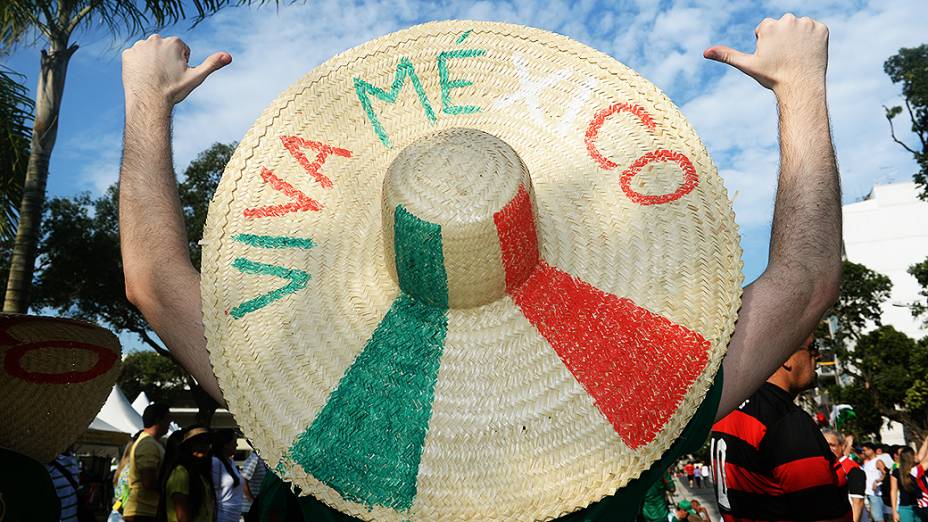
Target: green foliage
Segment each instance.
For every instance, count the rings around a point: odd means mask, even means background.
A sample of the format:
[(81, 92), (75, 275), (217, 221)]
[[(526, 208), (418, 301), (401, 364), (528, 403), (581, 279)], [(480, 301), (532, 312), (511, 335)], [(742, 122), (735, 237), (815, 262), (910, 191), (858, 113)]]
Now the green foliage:
[(170, 359), (149, 351), (138, 351), (130, 354), (123, 360), (121, 372), (117, 381), (118, 386), (129, 399), (133, 400), (143, 390), (152, 402), (165, 402), (170, 405), (176, 405), (187, 392), (187, 373)]
[(911, 123), (911, 129), (920, 143), (913, 147), (908, 145), (896, 137), (892, 125), (894, 118), (902, 114), (903, 110), (901, 106), (886, 108), (886, 116), (890, 123), (892, 136), (895, 141), (913, 155), (920, 170), (914, 174), (915, 183), (921, 188), (920, 198), (928, 200), (928, 43), (914, 48), (903, 48), (895, 55), (885, 61), (884, 70), (893, 83), (902, 83), (902, 93), (905, 99), (905, 108)]
[(879, 326), (881, 322), (881, 305), (888, 299), (892, 286), (891, 280), (886, 276), (873, 271), (863, 265), (845, 260), (842, 267), (842, 279), (839, 297), (826, 317), (833, 316), (837, 319), (838, 330), (832, 335), (828, 335), (824, 323), (820, 325), (816, 335), (826, 348), (833, 351), (842, 357), (847, 356), (847, 347), (854, 344), (869, 324)]
[[(0, 4), (0, 55), (7, 54), (20, 43), (30, 45), (42, 38), (67, 42), (73, 32), (82, 27), (105, 27), (113, 34), (135, 34), (175, 23), (183, 19), (192, 18), (195, 25), (217, 11), (229, 6), (255, 4), (249, 0), (13, 0), (3, 0)], [(257, 4), (264, 4), (267, 0), (260, 0)]]
[(909, 428), (919, 438), (928, 431), (928, 377), (928, 345), (925, 341), (917, 342), (890, 326), (882, 326), (860, 337), (848, 358), (854, 368), (848, 372), (852, 374), (852, 384), (834, 391), (835, 402), (846, 402), (854, 407), (857, 417), (854, 422), (859, 430), (858, 435), (878, 433), (882, 415)]
[[(127, 300), (118, 233), (118, 188), (114, 184), (101, 197), (94, 199), (85, 194), (70, 198), (53, 198), (46, 206), (43, 224), (44, 233), (39, 243), (39, 265), (36, 270), (32, 292), (35, 306), (53, 309), (62, 316), (75, 317), (106, 325), (118, 332), (136, 333), (147, 345), (160, 352), (167, 363), (173, 364), (169, 355), (158, 342), (141, 313)], [(191, 252), (199, 266), (200, 249), (198, 243), (207, 214), (208, 205), (226, 164), (234, 149), (235, 144), (215, 144), (195, 158), (185, 173), (185, 180), (179, 186)]]
[(845, 260), (842, 267), (842, 281), (838, 299), (826, 317), (834, 317), (838, 329), (831, 335), (824, 321), (819, 326), (815, 334), (827, 356), (833, 353), (839, 357), (842, 373), (851, 375), (851, 385), (842, 387), (839, 383), (827, 387), (834, 404), (845, 403), (852, 405), (856, 414), (855, 418), (848, 421), (847, 431), (861, 435), (878, 434), (881, 422), (881, 414), (868, 389), (870, 383), (859, 378), (849, 366), (849, 364), (859, 369), (861, 353), (854, 348), (870, 325), (881, 326), (881, 306), (889, 297), (892, 285), (888, 277), (873, 271), (863, 265)]
[(917, 317), (925, 315), (925, 325), (928, 326), (928, 257), (925, 260), (912, 266), (908, 269), (908, 273), (914, 277), (922, 288), (919, 294), (925, 300), (915, 302), (910, 305), (913, 316)]
[(199, 154), (190, 164), (184, 173), (185, 180), (178, 186), (179, 194), (184, 214), (190, 253), (193, 264), (199, 271), (202, 249), (198, 243), (202, 236), (202, 231), (206, 221), (209, 200), (215, 192), (226, 165), (229, 161), (238, 143), (223, 144), (215, 143), (209, 148)]
[[(18, 212), (21, 199), (29, 153), (34, 104), (28, 95), (28, 89), (20, 83), (25, 78), (0, 64), (0, 242), (11, 242), (15, 235)], [(8, 267), (8, 261), (3, 266)]]
[(127, 300), (119, 245), (117, 191), (114, 185), (100, 198), (93, 201), (87, 193), (71, 198), (53, 198), (46, 206), (44, 221), (45, 233), (39, 244), (39, 263), (33, 285), (33, 301), (35, 306), (53, 308), (62, 316), (75, 317), (108, 325), (117, 331), (136, 333), (153, 348), (161, 348), (151, 337), (143, 317)]

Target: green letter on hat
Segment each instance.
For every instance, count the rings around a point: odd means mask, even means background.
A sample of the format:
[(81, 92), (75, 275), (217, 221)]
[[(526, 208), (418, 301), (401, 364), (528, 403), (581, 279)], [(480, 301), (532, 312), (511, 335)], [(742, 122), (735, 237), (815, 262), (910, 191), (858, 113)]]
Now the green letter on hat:
[(379, 99), (388, 103), (395, 103), (408, 75), (427, 117), (430, 122), (436, 122), (436, 117), (425, 92), (409, 58), (403, 57), (397, 66), (393, 83), (389, 92), (373, 85), (357, 77), (354, 78), (354, 84), (357, 95), (365, 112), (381, 142), (388, 148), (393, 147), (373, 108), (369, 95), (372, 94)]

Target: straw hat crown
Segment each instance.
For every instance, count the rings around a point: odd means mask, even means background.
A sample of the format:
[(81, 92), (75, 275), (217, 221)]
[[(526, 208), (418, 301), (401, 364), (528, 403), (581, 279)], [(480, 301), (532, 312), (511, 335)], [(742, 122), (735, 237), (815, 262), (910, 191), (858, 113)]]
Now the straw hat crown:
[(519, 286), (538, 261), (538, 247), (532, 243), (523, 251), (513, 252), (509, 262), (517, 266), (507, 277), (496, 222), (508, 205), (507, 215), (521, 209), (528, 217), (515, 232), (535, 236), (531, 202), (531, 178), (519, 156), (502, 140), (479, 130), (462, 128), (445, 130), (425, 137), (403, 149), (387, 170), (384, 180), (383, 199), (384, 244), (391, 271), (403, 292), (426, 303), (455, 308), (466, 308), (488, 304), (505, 296), (507, 285)]

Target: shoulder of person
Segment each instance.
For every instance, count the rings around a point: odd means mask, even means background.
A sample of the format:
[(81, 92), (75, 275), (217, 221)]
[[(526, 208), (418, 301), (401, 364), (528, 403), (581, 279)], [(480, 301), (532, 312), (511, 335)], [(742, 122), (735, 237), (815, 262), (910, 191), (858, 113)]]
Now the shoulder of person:
[(168, 477), (166, 484), (166, 489), (169, 491), (177, 491), (181, 490), (186, 491), (189, 483), (189, 474), (185, 466), (179, 465), (174, 467)]

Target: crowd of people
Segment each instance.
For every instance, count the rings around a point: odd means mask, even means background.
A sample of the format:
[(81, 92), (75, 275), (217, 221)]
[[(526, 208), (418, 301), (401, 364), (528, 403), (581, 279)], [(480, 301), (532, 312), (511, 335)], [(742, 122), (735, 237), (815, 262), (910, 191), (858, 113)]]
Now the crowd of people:
[(917, 520), (928, 521), (928, 482), (924, 471), (928, 466), (928, 436), (917, 452), (909, 446), (886, 446), (871, 442), (855, 444), (854, 438), (830, 429), (821, 430), (815, 420), (794, 401), (799, 394), (815, 386), (815, 366), (820, 357), (813, 339), (810, 335), (786, 362), (753, 394), (733, 412), (716, 422), (712, 429), (710, 450), (713, 469), (717, 472), (716, 499), (722, 517), (728, 519), (799, 520), (833, 520), (913, 522)]
[(236, 452), (237, 434), (231, 429), (211, 430), (203, 426), (193, 425), (173, 431), (162, 445), (161, 438), (168, 434), (171, 419), (168, 407), (157, 403), (146, 407), (143, 416), (144, 429), (134, 436), (125, 449), (114, 475), (114, 503), (109, 522), (238, 522), (247, 515), (260, 491), (267, 469), (255, 452), (250, 455), (240, 470), (232, 459)]
[(678, 476), (681, 480), (685, 478), (690, 488), (698, 488), (711, 487), (712, 484), (710, 468), (708, 464), (703, 462), (696, 462), (689, 460), (683, 463), (678, 470)]
[[(844, 447), (843, 462), (851, 461), (857, 464), (862, 472), (859, 485), (854, 492), (849, 475), (848, 482), (849, 492), (855, 512), (855, 520), (907, 522), (928, 520), (928, 479), (925, 472), (928, 467), (928, 436), (922, 443), (918, 451), (906, 445), (889, 445), (866, 442), (856, 447), (853, 443), (853, 438), (848, 437)], [(859, 497), (860, 515), (856, 515), (857, 506), (852, 500)]]

